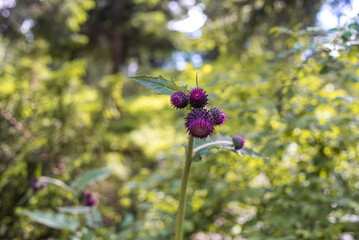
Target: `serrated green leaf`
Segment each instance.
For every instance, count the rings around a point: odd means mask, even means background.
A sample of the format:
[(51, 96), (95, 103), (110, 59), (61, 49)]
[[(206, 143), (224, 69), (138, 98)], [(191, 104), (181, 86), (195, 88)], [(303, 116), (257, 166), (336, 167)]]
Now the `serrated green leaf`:
[(209, 148), (204, 148), (206, 149), (203, 149), (197, 152), (193, 158), (192, 157), (192, 162), (198, 162), (202, 160), (202, 157), (208, 156), (210, 153), (210, 152)]
[(86, 213), (85, 221), (86, 219), (86, 224), (91, 227), (95, 228), (101, 224), (102, 220), (101, 215), (97, 207), (92, 207), (94, 208), (91, 208), (89, 213), (87, 215)]
[(94, 235), (93, 237), (94, 234), (90, 231), (86, 233), (84, 237), (85, 237), (85, 240), (90, 240), (94, 239)]
[(202, 160), (202, 156), (198, 154), (194, 154), (196, 155), (192, 158), (192, 162), (200, 162)]
[(132, 214), (128, 214), (124, 217), (124, 221), (123, 219), (121, 226), (123, 228), (125, 228), (131, 225), (132, 223), (133, 225), (134, 219), (134, 218)]
[(77, 229), (79, 225), (79, 220), (75, 217), (70, 217), (62, 213), (57, 213), (49, 211), (48, 212), (34, 211), (30, 211), (24, 210), (19, 214), (25, 215), (32, 219), (34, 221), (52, 228), (59, 229), (69, 229), (73, 231)]
[(351, 103), (355, 101), (355, 98), (350, 96), (345, 96), (343, 97), (335, 97), (337, 98), (333, 99), (333, 103), (335, 101), (345, 101)]
[(242, 148), (244, 149), (234, 150), (234, 151), (238, 153), (238, 154), (242, 156), (245, 155), (252, 156), (250, 157), (257, 158), (261, 158), (265, 159), (268, 157), (265, 157), (257, 153), (251, 149), (246, 147)]
[(173, 77), (169, 80), (160, 75), (156, 77), (152, 76), (145, 75), (141, 75), (139, 76), (135, 76), (129, 77), (129, 78), (138, 82), (142, 84), (151, 89), (153, 89), (157, 91), (157, 93), (167, 95), (171, 95), (173, 92), (178, 91), (183, 91), (188, 92), (187, 86), (182, 86), (178, 84), (174, 81)]
[(96, 169), (88, 171), (79, 176), (71, 185), (72, 188), (79, 192), (81, 192), (86, 186), (87, 185), (101, 179), (103, 179), (109, 176), (112, 172), (112, 170), (107, 168), (103, 168), (99, 169)]
[(58, 208), (59, 212), (64, 213), (77, 214), (81, 214), (90, 212), (90, 207), (82, 206), (71, 206), (67, 207), (60, 207)]

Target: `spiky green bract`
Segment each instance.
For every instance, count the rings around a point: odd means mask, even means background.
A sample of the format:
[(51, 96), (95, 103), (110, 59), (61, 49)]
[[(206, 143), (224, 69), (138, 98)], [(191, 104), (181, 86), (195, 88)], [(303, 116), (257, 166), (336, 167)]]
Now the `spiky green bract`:
[(186, 121), (185, 125), (189, 134), (196, 138), (206, 138), (214, 132), (214, 120), (212, 116), (208, 110), (204, 109), (198, 109), (194, 108), (191, 112), (190, 111), (186, 117)]
[(171, 96), (171, 103), (174, 108), (180, 109), (185, 108), (188, 104), (188, 95), (183, 91), (175, 91)]
[(195, 88), (189, 92), (189, 101), (190, 105), (194, 108), (202, 108), (206, 106), (208, 102), (208, 96), (206, 93), (206, 91), (200, 88)]
[(212, 107), (210, 110), (210, 114), (211, 113), (214, 120), (215, 125), (220, 125), (224, 123), (224, 122), (227, 118), (224, 112), (220, 109), (216, 107)]
[(234, 146), (236, 150), (241, 149), (243, 149), (245, 144), (245, 139), (241, 136), (237, 135), (235, 136), (234, 136), (232, 140), (233, 140)]

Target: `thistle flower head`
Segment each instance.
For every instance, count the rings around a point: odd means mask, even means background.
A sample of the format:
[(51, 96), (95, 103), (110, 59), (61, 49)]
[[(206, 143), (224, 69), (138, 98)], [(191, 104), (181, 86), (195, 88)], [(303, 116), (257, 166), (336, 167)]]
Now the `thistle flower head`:
[(188, 104), (188, 95), (183, 91), (175, 91), (171, 96), (171, 104), (172, 104), (174, 108), (180, 109), (185, 108)]
[(200, 138), (205, 138), (207, 137), (214, 132), (214, 120), (212, 116), (208, 110), (204, 109), (193, 109), (192, 111), (187, 114), (186, 121), (185, 125), (187, 129), (187, 130), (193, 137)]
[(214, 120), (214, 124), (216, 125), (220, 125), (224, 123), (224, 122), (227, 118), (224, 112), (220, 109), (216, 107), (212, 107), (210, 110), (210, 112)]
[(84, 195), (85, 203), (86, 206), (92, 206), (98, 203), (98, 202), (93, 196), (91, 192), (87, 190), (85, 190), (83, 194)]
[(202, 108), (206, 106), (208, 101), (208, 96), (204, 90), (200, 88), (194, 88), (193, 90), (189, 92), (189, 101), (190, 105), (194, 108)]
[(97, 200), (95, 198), (91, 197), (89, 198), (88, 198), (86, 202), (86, 206), (92, 206), (97, 204)]
[(238, 149), (243, 149), (245, 144), (245, 139), (241, 136), (238, 135), (234, 136), (232, 140), (233, 140), (234, 145), (235, 149), (240, 150)]
[(33, 192), (37, 192), (37, 191), (46, 187), (46, 183), (42, 183), (38, 178), (35, 178), (31, 180), (30, 183), (30, 187), (32, 188)]

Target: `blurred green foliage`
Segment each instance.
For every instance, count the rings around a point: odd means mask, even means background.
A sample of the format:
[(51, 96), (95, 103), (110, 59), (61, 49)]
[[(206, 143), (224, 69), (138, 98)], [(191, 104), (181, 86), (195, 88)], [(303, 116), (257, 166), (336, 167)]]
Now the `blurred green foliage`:
[[(264, 159), (241, 157), (234, 153), (214, 150), (200, 161), (192, 165), (189, 187), (184, 239), (201, 239), (219, 234), (230, 239), (340, 239), (343, 233), (350, 233), (354, 239), (359, 237), (359, 184), (358, 159), (359, 121), (358, 22), (327, 32), (305, 27), (314, 25), (315, 11), (298, 25), (305, 12), (306, 1), (286, 1), (285, 7), (275, 1), (233, 1), (205, 1), (208, 19), (200, 39), (189, 39), (179, 33), (173, 34), (164, 28), (168, 20), (181, 17), (186, 8), (182, 6), (180, 15), (171, 16), (166, 7), (167, 1), (120, 1), (103, 5), (105, 1), (53, 1), (17, 1), (16, 11), (6, 20), (7, 28), (0, 37), (0, 145), (0, 238), (5, 239), (66, 239), (87, 236), (99, 239), (128, 239), (165, 240), (173, 238), (174, 226), (186, 138), (184, 123), (185, 111), (172, 111), (168, 96), (158, 95), (127, 79), (126, 71), (115, 71), (132, 62), (141, 63), (139, 71), (147, 73), (157, 58), (162, 62), (174, 49), (201, 52), (207, 60), (200, 69), (189, 66), (183, 71), (166, 72), (162, 69), (152, 69), (152, 75), (174, 76), (179, 83), (193, 88), (197, 71), (200, 85), (213, 95), (209, 103), (222, 108), (229, 115), (226, 123), (215, 131), (224, 134), (245, 136), (247, 146), (268, 157)], [(29, 187), (30, 180), (41, 175), (56, 178), (70, 185), (84, 170), (109, 166), (113, 171), (112, 177), (86, 186), (98, 195), (102, 224), (95, 229), (52, 229), (31, 220), (24, 212), (58, 212), (60, 207), (66, 208), (74, 205), (74, 197), (53, 185), (32, 194)], [(111, 55), (117, 45), (112, 42), (117, 35), (105, 34), (108, 29), (123, 36), (124, 44), (117, 58)], [(119, 19), (115, 13), (107, 14), (112, 5), (131, 10), (129, 15)], [(18, 29), (26, 17), (34, 20), (34, 28), (23, 35)], [(88, 29), (104, 29), (107, 25), (107, 30), (98, 34)], [(281, 19), (281, 14), (294, 12)], [(315, 1), (315, 9), (319, 9), (319, 1)], [(160, 23), (151, 25), (147, 19)], [(153, 45), (157, 49), (150, 55)]]

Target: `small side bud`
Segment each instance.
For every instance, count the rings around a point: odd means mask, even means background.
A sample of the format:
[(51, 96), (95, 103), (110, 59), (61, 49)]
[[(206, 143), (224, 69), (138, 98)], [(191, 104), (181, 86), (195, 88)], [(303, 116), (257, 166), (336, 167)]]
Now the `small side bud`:
[(90, 207), (96, 205), (98, 202), (93, 196), (91, 192), (87, 190), (86, 189), (83, 193), (84, 198), (85, 202), (85, 205)]
[(234, 146), (236, 150), (243, 149), (245, 144), (245, 139), (241, 136), (237, 135), (232, 138), (234, 145)]
[(37, 192), (37, 191), (46, 187), (46, 183), (41, 182), (38, 178), (35, 178), (31, 180), (30, 183), (30, 187), (32, 188), (33, 192)]
[(213, 117), (215, 125), (220, 125), (224, 123), (224, 122), (227, 118), (224, 112), (220, 109), (216, 107), (212, 107), (210, 110), (210, 112)]

